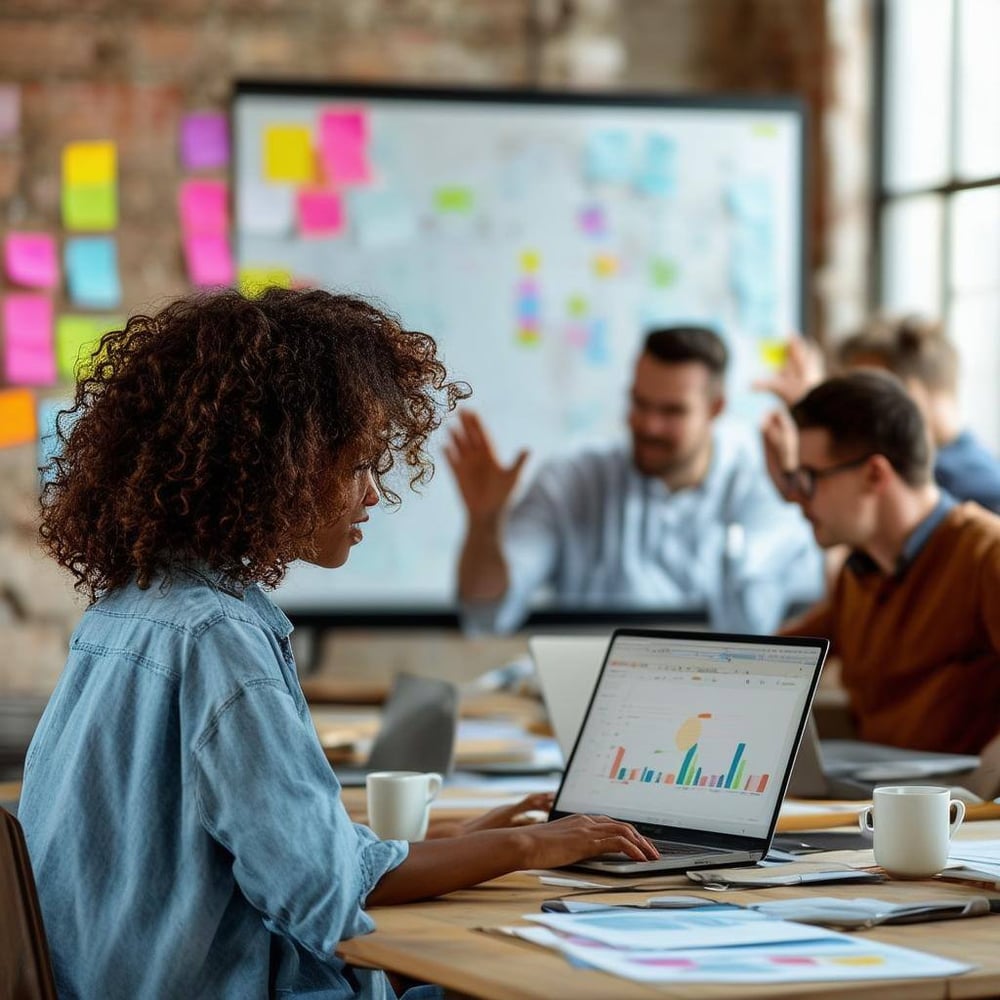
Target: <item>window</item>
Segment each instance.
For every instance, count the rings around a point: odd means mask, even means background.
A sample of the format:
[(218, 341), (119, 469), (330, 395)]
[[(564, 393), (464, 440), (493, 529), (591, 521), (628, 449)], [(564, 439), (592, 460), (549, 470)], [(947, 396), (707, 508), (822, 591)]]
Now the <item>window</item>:
[(995, 53), (1000, 31), (999, 0), (882, 0), (881, 48), (882, 72), (881, 187), (877, 203), (880, 263), (877, 298), (879, 307), (890, 312), (919, 312), (942, 317), (962, 359), (960, 395), (963, 419), (993, 451), (1000, 451), (1000, 99), (1000, 60)]

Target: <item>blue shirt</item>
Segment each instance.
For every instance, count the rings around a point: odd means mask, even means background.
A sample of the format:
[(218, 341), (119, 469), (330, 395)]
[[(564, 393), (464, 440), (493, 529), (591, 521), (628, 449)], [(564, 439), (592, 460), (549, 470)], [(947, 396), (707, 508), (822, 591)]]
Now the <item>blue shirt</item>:
[(643, 610), (706, 609), (714, 629), (738, 632), (771, 632), (783, 618), (789, 600), (814, 600), (822, 590), (822, 559), (811, 530), (798, 508), (781, 500), (768, 479), (757, 449), (746, 439), (716, 427), (709, 471), (700, 485), (672, 492), (660, 478), (644, 476), (636, 469), (629, 447), (584, 452), (545, 464), (508, 516), (502, 541), (511, 583), (502, 600), (494, 603), (465, 603), (462, 612), (468, 628), (506, 631), (518, 627), (536, 596), (547, 587), (556, 607)]
[(212, 998), (393, 996), (384, 973), (348, 968), (332, 954), (339, 941), (374, 929), (363, 908), (367, 895), (383, 874), (406, 858), (407, 844), (379, 841), (369, 829), (351, 822), (340, 798), (340, 787), (321, 749), (301, 691), (289, 643), (290, 623), (255, 585), (242, 592), (217, 578), (182, 569), (168, 586), (124, 587), (87, 609), (71, 639), (69, 659), (28, 751), (19, 813), (29, 847), (60, 998)]
[(946, 490), (959, 500), (972, 500), (995, 512), (1000, 512), (1000, 461), (980, 444), (969, 431), (964, 431), (951, 442), (937, 450), (934, 472), (936, 481)]

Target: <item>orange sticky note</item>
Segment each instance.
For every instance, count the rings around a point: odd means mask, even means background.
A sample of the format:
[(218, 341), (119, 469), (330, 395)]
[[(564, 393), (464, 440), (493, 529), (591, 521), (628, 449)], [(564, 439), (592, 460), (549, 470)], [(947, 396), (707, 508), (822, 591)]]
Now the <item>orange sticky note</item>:
[(274, 125), (266, 128), (264, 132), (264, 180), (270, 182), (310, 183), (315, 179), (315, 156), (313, 151), (311, 133), (309, 127), (294, 125)]
[(9, 447), (34, 442), (37, 438), (37, 424), (34, 397), (30, 391), (22, 389), (0, 390), (0, 447)]

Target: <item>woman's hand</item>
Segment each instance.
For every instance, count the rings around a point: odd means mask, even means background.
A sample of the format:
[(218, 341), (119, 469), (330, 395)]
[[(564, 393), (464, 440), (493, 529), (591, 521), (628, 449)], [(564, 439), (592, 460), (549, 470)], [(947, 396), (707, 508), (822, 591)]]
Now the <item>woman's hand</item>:
[(630, 824), (602, 816), (577, 814), (557, 820), (520, 829), (517, 835), (523, 839), (522, 847), (524, 867), (547, 868), (559, 867), (601, 854), (621, 853), (636, 861), (656, 860), (659, 856), (657, 849)]
[(459, 836), (480, 831), (527, 825), (542, 821), (544, 817), (538, 818), (527, 814), (541, 812), (547, 814), (552, 809), (554, 794), (546, 792), (532, 794), (515, 803), (495, 808), (479, 816), (470, 819), (448, 823), (437, 824), (428, 833), (428, 838)]

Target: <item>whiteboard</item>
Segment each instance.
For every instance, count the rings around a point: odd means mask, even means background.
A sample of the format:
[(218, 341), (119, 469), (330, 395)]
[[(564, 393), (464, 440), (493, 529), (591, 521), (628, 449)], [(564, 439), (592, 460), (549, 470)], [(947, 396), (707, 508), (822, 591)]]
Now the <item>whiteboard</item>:
[[(730, 346), (729, 415), (750, 425), (765, 404), (748, 393), (749, 381), (778, 361), (788, 331), (803, 329), (804, 201), (804, 116), (796, 99), (708, 99), (650, 96), (425, 90), (246, 83), (238, 85), (233, 102), (235, 250), (241, 273), (368, 295), (398, 315), (406, 327), (434, 335), (450, 372), (473, 386), (473, 404), (488, 425), (505, 462), (526, 446), (532, 449), (525, 484), (542, 459), (587, 445), (621, 441), (632, 365), (646, 331), (656, 325), (695, 321), (715, 328)], [(276, 594), (277, 601), (290, 612), (446, 612), (454, 609), (455, 567), (464, 529), (462, 504), (441, 453), (444, 431), (431, 443), (439, 468), (432, 483), (393, 512), (377, 508), (345, 570), (329, 571), (296, 564)]]

